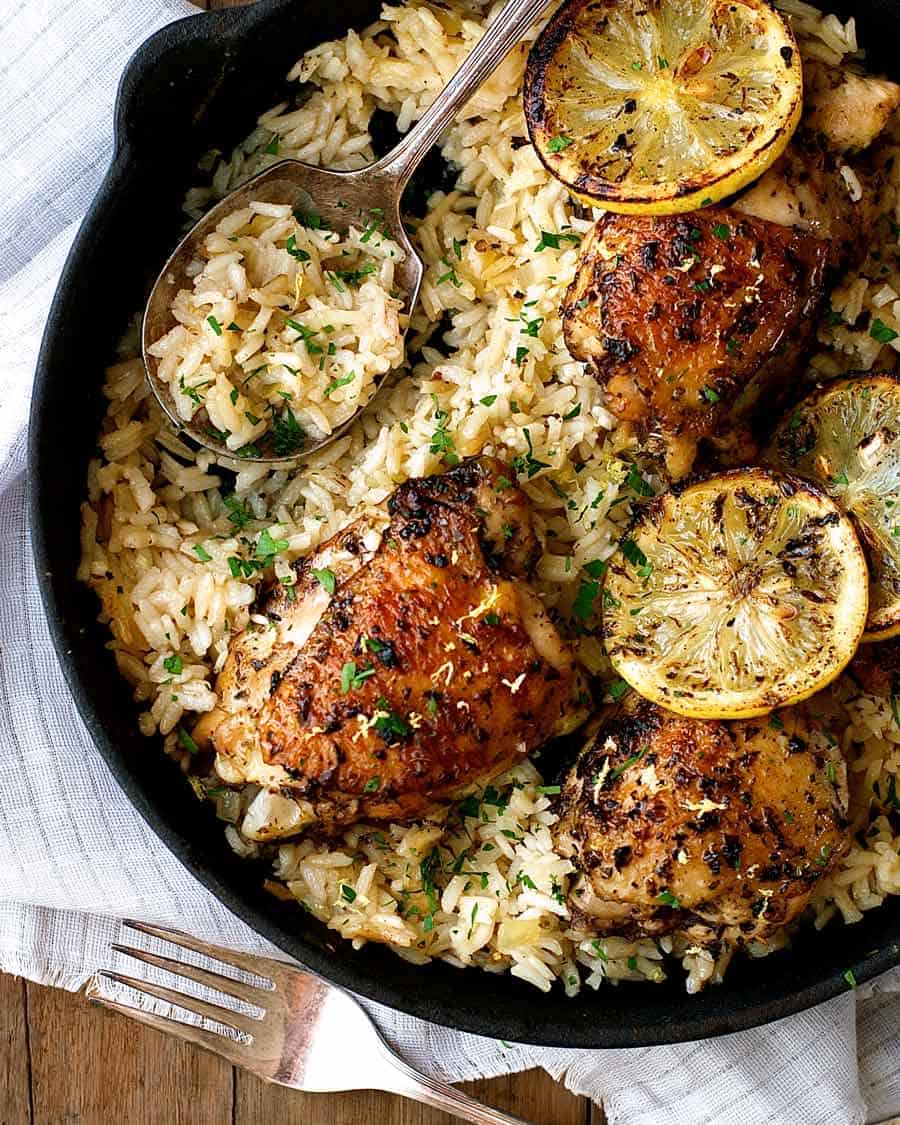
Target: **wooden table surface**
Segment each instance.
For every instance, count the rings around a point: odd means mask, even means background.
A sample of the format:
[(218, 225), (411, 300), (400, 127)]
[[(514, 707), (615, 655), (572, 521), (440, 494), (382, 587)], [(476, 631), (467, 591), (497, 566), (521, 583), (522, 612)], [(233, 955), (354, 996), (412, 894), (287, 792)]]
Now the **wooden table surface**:
[[(372, 1092), (309, 1095), (270, 1086), (211, 1054), (89, 1003), (81, 996), (39, 986), (0, 973), (0, 1125), (277, 1125), (450, 1125), (453, 1118), (391, 1095)], [(601, 1125), (603, 1115), (585, 1099), (575, 1098), (539, 1070), (520, 1075), (463, 1084), (473, 1096), (539, 1125)]]
[[(452, 1118), (393, 1096), (371, 1092), (342, 1095), (306, 1095), (270, 1086), (212, 1055), (88, 1003), (83, 997), (39, 986), (0, 974), (0, 1125), (274, 1125), (361, 1125), (448, 1125)], [(541, 1125), (598, 1125), (603, 1116), (585, 1099), (575, 1098), (538, 1070), (521, 1075), (464, 1084), (475, 1097)], [(240, 0), (195, 0), (201, 8), (229, 7)]]

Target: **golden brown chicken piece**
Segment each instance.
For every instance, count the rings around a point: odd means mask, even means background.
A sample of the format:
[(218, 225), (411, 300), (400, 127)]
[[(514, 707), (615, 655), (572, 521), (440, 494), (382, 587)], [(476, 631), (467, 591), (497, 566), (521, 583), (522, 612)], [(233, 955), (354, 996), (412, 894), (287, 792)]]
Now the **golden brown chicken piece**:
[(217, 686), (222, 708), (195, 731), (196, 740), (212, 738), (219, 771), (228, 781), (251, 780), (301, 800), (303, 819), (329, 829), (359, 819), (408, 818), (420, 812), (440, 796), (498, 774), (549, 739), (581, 724), (588, 696), (574, 659), (526, 579), (538, 553), (526, 497), (508, 481), (513, 474), (500, 461), (469, 460), (443, 475), (405, 482), (389, 499), (387, 506), (357, 521), (295, 567), (295, 589), (274, 586), (256, 607), (271, 627), (250, 628), (234, 640)]
[(554, 830), (560, 850), (572, 856), (583, 876), (572, 891), (578, 926), (597, 933), (628, 936), (676, 934), (698, 945), (766, 940), (803, 910), (819, 882), (847, 847), (847, 770), (828, 723), (840, 731), (840, 718), (820, 700), (766, 718), (726, 722), (692, 720), (668, 712), (633, 693), (595, 723), (585, 747), (566, 780), (560, 800), (561, 818)]
[(813, 61), (804, 64), (805, 104), (801, 125), (782, 157), (732, 205), (737, 211), (813, 234), (829, 242), (831, 264), (845, 269), (863, 258), (880, 205), (879, 199), (885, 178), (884, 157), (878, 146), (867, 152), (881, 134), (894, 110), (900, 105), (900, 86), (890, 81)]
[(665, 472), (676, 481), (691, 470), (701, 441), (722, 465), (742, 464), (756, 456), (755, 424), (758, 405), (770, 416), (798, 373), (825, 290), (825, 267), (847, 267), (863, 257), (880, 204), (885, 171), (879, 147), (860, 153), (875, 142), (900, 100), (900, 85), (814, 62), (805, 64), (806, 99), (803, 122), (781, 159), (729, 207), (661, 218), (606, 215), (585, 240), (581, 263), (562, 307), (565, 340), (573, 357), (589, 364), (608, 391), (610, 409), (633, 429), (642, 448), (663, 458)]
[(745, 461), (755, 452), (751, 431), (752, 416), (762, 390), (767, 392), (766, 410), (774, 409), (778, 395), (791, 383), (793, 353), (801, 348), (813, 326), (813, 314), (822, 295), (827, 248), (821, 240), (719, 207), (683, 216), (641, 217), (609, 215), (600, 220), (585, 242), (579, 269), (563, 304), (564, 335), (571, 355), (588, 363), (607, 390), (607, 405), (621, 420), (632, 424), (645, 450), (664, 454), (668, 474), (675, 480), (690, 471), (700, 439), (713, 438), (721, 452), (731, 451), (731, 461)]

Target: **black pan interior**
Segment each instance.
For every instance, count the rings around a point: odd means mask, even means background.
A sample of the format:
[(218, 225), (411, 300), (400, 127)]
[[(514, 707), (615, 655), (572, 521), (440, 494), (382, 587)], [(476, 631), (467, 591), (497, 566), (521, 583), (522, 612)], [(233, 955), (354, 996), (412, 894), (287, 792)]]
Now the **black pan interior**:
[[(442, 963), (415, 969), (375, 944), (357, 952), (305, 915), (262, 890), (263, 869), (234, 857), (210, 809), (200, 805), (173, 765), (138, 733), (130, 691), (104, 647), (107, 632), (96, 623), (95, 595), (77, 582), (79, 504), (104, 405), (100, 391), (102, 372), (129, 317), (139, 308), (182, 223), (179, 204), (187, 187), (196, 182), (195, 161), (211, 145), (226, 150), (251, 130), (256, 114), (286, 94), (285, 73), (304, 49), (372, 21), (379, 5), (371, 0), (262, 0), (257, 5), (184, 20), (158, 34), (137, 53), (124, 76), (116, 118), (117, 154), (70, 255), (51, 309), (38, 366), (30, 428), (30, 499), (33, 540), (44, 603), (62, 666), (92, 736), (130, 800), (177, 856), (232, 910), (290, 954), (337, 984), (428, 1020), (505, 1040), (576, 1047), (634, 1046), (707, 1037), (771, 1021), (829, 998), (847, 987), (841, 974), (851, 968), (859, 983), (900, 962), (900, 898), (895, 898), (854, 926), (804, 932), (791, 950), (757, 962), (737, 958), (724, 985), (689, 998), (677, 971), (665, 985), (601, 989), (568, 1001), (557, 988), (547, 996), (509, 977), (459, 971)], [(896, 72), (893, 48), (900, 32), (900, 8), (894, 0), (872, 0), (843, 7), (855, 15), (873, 67)]]

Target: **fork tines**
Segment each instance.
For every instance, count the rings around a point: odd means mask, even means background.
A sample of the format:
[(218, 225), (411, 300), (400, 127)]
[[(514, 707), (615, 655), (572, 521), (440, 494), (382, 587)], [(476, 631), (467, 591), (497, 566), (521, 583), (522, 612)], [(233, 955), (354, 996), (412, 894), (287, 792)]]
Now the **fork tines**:
[[(181, 932), (125, 919), (126, 928), (200, 955), (250, 976), (258, 983), (252, 983), (188, 962), (160, 955), (149, 950), (115, 943), (111, 947), (118, 953), (211, 990), (220, 997), (236, 1001), (251, 1008), (252, 1012), (209, 1001), (177, 989), (109, 970), (98, 971), (88, 984), (85, 994), (93, 1001), (163, 1031), (174, 1032), (183, 1038), (240, 1062), (241, 1049), (253, 1042), (254, 1033), (275, 999), (278, 980), (285, 970), (275, 962), (208, 944)], [(171, 1014), (164, 1015), (146, 1006), (149, 1002), (160, 1001), (204, 1022), (187, 1022)], [(138, 1004), (127, 1003), (108, 994), (110, 984), (117, 990), (123, 987), (138, 995)]]

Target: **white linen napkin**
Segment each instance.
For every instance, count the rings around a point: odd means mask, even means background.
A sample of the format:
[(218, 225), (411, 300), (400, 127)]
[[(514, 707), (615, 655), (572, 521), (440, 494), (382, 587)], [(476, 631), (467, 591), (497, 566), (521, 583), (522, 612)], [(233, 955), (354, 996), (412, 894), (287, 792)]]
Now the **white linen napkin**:
[[(108, 943), (120, 937), (118, 918), (129, 916), (181, 927), (218, 942), (264, 953), (272, 949), (212, 898), (158, 841), (124, 798), (89, 740), (66, 689), (45, 627), (26, 529), (25, 484), (25, 427), (32, 376), (45, 315), (68, 247), (112, 153), (112, 105), (118, 78), (131, 52), (163, 23), (194, 11), (185, 0), (44, 0), (39, 4), (0, 1), (0, 484), (0, 970), (74, 990), (97, 968), (109, 966)], [(877, 984), (763, 1029), (681, 1046), (629, 1050), (569, 1051), (513, 1046), (451, 1031), (368, 1005), (385, 1034), (413, 1064), (452, 1080), (494, 1075), (540, 1065), (575, 1092), (603, 1102), (612, 1125), (732, 1125), (862, 1123), (900, 1112), (900, 995), (900, 973)], [(538, 1020), (541, 1000), (536, 992), (533, 1003)]]

